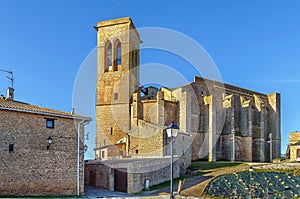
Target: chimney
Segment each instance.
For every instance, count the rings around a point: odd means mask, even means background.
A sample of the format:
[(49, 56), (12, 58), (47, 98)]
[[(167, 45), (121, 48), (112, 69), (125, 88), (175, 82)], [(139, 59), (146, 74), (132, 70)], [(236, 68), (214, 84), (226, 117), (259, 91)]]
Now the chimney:
[(7, 95), (6, 99), (10, 100), (14, 100), (14, 89), (10, 87), (8, 87), (7, 91)]

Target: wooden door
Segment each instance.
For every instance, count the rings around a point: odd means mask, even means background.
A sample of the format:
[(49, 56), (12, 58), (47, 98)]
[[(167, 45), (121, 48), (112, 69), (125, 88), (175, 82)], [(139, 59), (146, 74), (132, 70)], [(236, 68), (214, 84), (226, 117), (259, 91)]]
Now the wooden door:
[(127, 193), (127, 187), (128, 183), (127, 182), (128, 178), (127, 174), (127, 170), (126, 168), (124, 169), (115, 169), (114, 172), (114, 191), (125, 192)]

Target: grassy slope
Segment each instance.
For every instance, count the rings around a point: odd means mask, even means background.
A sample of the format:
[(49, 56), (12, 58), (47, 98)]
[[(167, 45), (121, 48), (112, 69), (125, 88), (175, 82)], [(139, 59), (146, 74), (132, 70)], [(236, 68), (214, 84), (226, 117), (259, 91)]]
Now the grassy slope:
[[(200, 175), (201, 175), (212, 172), (213, 171), (221, 169), (225, 169), (229, 167), (241, 166), (248, 165), (245, 163), (239, 162), (235, 162), (221, 161), (215, 162), (197, 161), (193, 161), (190, 167), (189, 168), (194, 171), (198, 171), (197, 174)], [(166, 181), (166, 182), (156, 185), (150, 187), (150, 190), (157, 190), (170, 186), (170, 181)], [(179, 180), (183, 180), (185, 178), (176, 178), (178, 179), (174, 179), (174, 184), (179, 182)]]

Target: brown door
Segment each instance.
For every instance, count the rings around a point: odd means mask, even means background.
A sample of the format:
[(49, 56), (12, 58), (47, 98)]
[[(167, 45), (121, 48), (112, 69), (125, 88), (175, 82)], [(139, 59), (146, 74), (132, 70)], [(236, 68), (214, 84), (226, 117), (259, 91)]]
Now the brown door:
[(94, 170), (91, 170), (89, 174), (89, 184), (87, 185), (94, 187), (95, 187), (96, 183), (96, 174)]
[(114, 191), (125, 192), (127, 193), (127, 170), (126, 168), (124, 169), (115, 169), (114, 172)]

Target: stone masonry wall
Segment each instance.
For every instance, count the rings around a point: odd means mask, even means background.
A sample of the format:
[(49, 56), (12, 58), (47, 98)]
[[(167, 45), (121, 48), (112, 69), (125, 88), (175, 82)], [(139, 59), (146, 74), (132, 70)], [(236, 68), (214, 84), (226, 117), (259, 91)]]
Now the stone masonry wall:
[[(121, 169), (127, 171), (127, 193), (133, 194), (144, 190), (145, 180), (149, 180), (150, 186), (152, 186), (170, 180), (170, 158), (147, 158), (127, 159), (119, 160), (86, 162), (85, 167), (85, 184), (91, 186), (95, 187), (109, 190), (114, 191), (115, 175), (114, 177), (115, 170)], [(174, 178), (179, 178), (179, 162), (174, 160), (173, 165), (173, 172)]]
[(294, 144), (300, 141), (300, 132), (292, 132), (294, 133), (290, 133), (289, 136), (289, 142), (290, 144)]
[(157, 101), (155, 100), (144, 100), (143, 102), (142, 100), (143, 114), (142, 119), (146, 121), (147, 122), (151, 123), (155, 123), (157, 124), (158, 122), (157, 113), (158, 109), (157, 111), (158, 106), (157, 105)]
[[(97, 87), (96, 114), (97, 112), (96, 144), (96, 149), (111, 144), (115, 144), (118, 140), (124, 138), (131, 128), (130, 107), (130, 103), (132, 95), (138, 86), (139, 68), (138, 70), (139, 60), (139, 46), (140, 40), (138, 35), (130, 18), (124, 18), (99, 22), (97, 24)], [(107, 71), (107, 55), (106, 48), (109, 42), (112, 44), (112, 67), (111, 65)], [(116, 66), (115, 56), (116, 54), (116, 42), (121, 42), (121, 65)]]
[(296, 145), (294, 146), (290, 146), (290, 161), (296, 161), (298, 156), (298, 150), (300, 150), (300, 145)]
[[(230, 85), (195, 77), (195, 82), (178, 88), (172, 92), (178, 101), (179, 117), (178, 123), (181, 129), (185, 131), (193, 133), (192, 150), (192, 159), (205, 158), (209, 151), (209, 132), (213, 131), (212, 140), (213, 159), (228, 159), (232, 158), (232, 143), (231, 139), (233, 129), (238, 139), (235, 140), (236, 160), (253, 161), (270, 161), (270, 146), (269, 139), (271, 133), (273, 137), (272, 144), (273, 148), (272, 155), (272, 159), (280, 157), (280, 94), (276, 93), (268, 95)], [(208, 99), (211, 95), (211, 102), (203, 102), (204, 98)]]
[(90, 186), (102, 189), (105, 189), (113, 191), (113, 187), (114, 187), (110, 180), (111, 177), (112, 179), (112, 169), (108, 166), (104, 164), (98, 163), (100, 164), (85, 164), (84, 179), (84, 184)]
[[(138, 161), (134, 163), (133, 164), (130, 169), (128, 175), (128, 193), (132, 193), (131, 194), (139, 192), (144, 189), (145, 181), (146, 179), (149, 180), (150, 186), (156, 185), (170, 180), (170, 160), (169, 158), (165, 158), (163, 159), (150, 159), (147, 161)], [(178, 161), (174, 161), (173, 164), (173, 177), (178, 179), (179, 175), (179, 170), (180, 172)], [(143, 170), (139, 172), (138, 171), (138, 170)]]
[[(1, 110), (0, 113), (0, 169), (0, 195), (13, 195), (17, 196), (26, 195), (77, 195), (77, 121), (58, 117), (52, 117), (27, 113), (20, 113), (12, 111), (5, 111)], [(80, 156), (80, 193), (83, 194), (83, 138), (84, 130), (82, 125), (81, 129)], [(46, 118), (50, 118), (54, 119), (54, 129), (46, 128)], [(46, 140), (50, 136), (54, 140), (48, 151), (46, 149)], [(9, 145), (13, 143), (13, 151), (9, 153)]]
[(125, 132), (129, 130), (129, 105), (125, 104), (117, 104), (117, 105), (110, 106), (112, 105), (98, 106), (96, 107), (97, 123), (97, 146), (95, 147), (102, 147), (108, 145), (115, 144), (121, 139), (127, 136)]
[(170, 101), (164, 101), (164, 105), (165, 115), (164, 122), (165, 126), (166, 126), (170, 125), (172, 121), (176, 121), (176, 115), (177, 103)]
[[(134, 131), (130, 134), (130, 154), (132, 155), (147, 156), (163, 156), (164, 154), (164, 133), (162, 128), (153, 125), (142, 120), (138, 121), (139, 126), (132, 130)], [(136, 153), (136, 150), (138, 150), (138, 153)]]
[(298, 156), (298, 150), (300, 150), (300, 145), (298, 144), (300, 141), (300, 132), (294, 132), (289, 134), (290, 156), (290, 161), (296, 161)]

